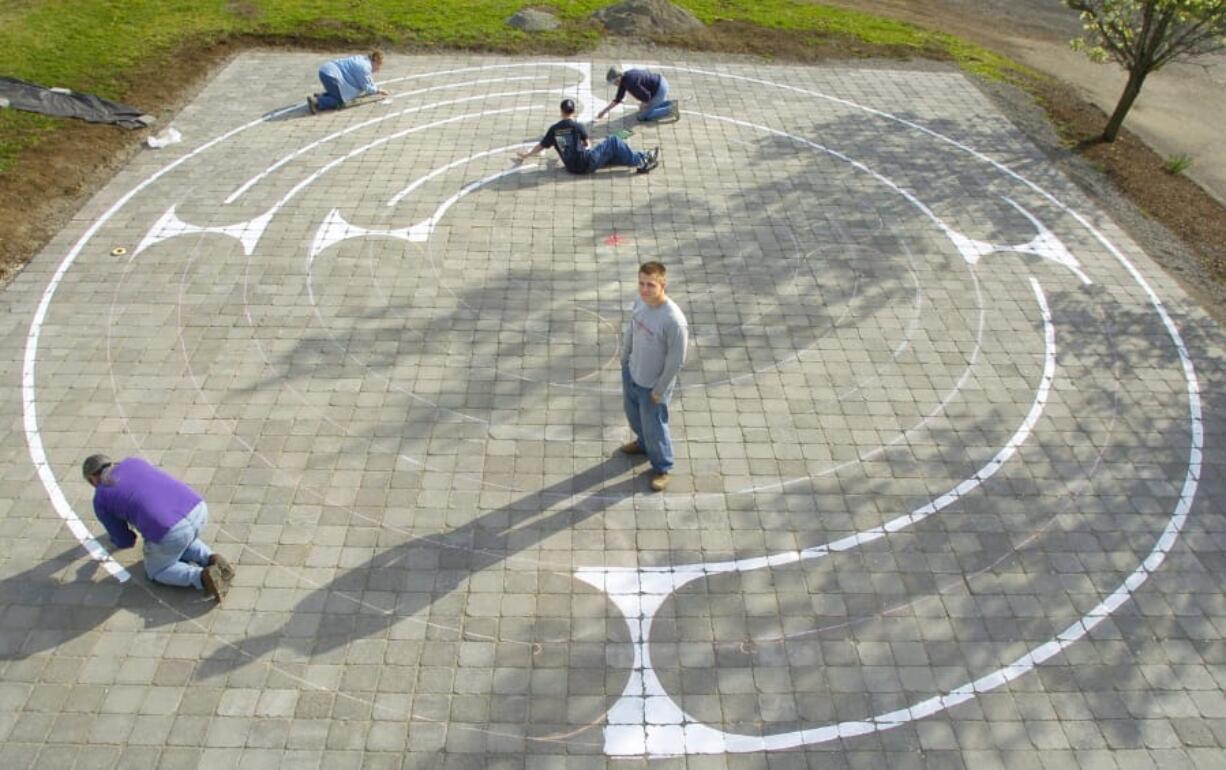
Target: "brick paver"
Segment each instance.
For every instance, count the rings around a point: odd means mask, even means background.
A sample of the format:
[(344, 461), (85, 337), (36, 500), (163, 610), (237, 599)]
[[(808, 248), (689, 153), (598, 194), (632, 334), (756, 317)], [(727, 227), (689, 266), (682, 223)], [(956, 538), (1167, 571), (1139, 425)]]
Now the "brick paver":
[[(388, 102), (310, 118), (303, 108), (318, 56), (252, 52), (235, 59), (175, 120), (185, 143), (139, 154), (5, 290), (0, 355), (12, 395), (0, 404), (0, 767), (233, 767), (602, 766), (617, 755), (687, 754), (692, 767), (1220, 767), (1226, 732), (1226, 630), (1218, 407), (1223, 355), (1219, 329), (958, 73), (931, 70), (777, 66), (707, 59), (657, 62), (684, 101), (680, 122), (640, 127), (623, 111), (594, 134), (631, 126), (634, 147), (663, 146), (663, 165), (645, 178), (623, 169), (570, 178), (551, 160), (514, 169), (509, 148), (539, 138), (564, 92), (590, 104), (585, 76), (609, 62), (391, 56)], [(210, 502), (209, 538), (240, 567), (224, 605), (145, 581), (137, 552), (114, 554), (133, 578), (121, 584), (87, 554), (61, 516), (74, 512), (98, 534), (78, 467), (88, 453), (143, 454), (198, 487)], [(667, 494), (651, 493), (643, 468), (614, 450), (627, 437), (619, 394), (619, 337), (640, 261), (668, 263), (672, 295), (689, 315), (693, 346), (672, 411), (679, 471)], [(595, 107), (611, 94), (597, 81)]]

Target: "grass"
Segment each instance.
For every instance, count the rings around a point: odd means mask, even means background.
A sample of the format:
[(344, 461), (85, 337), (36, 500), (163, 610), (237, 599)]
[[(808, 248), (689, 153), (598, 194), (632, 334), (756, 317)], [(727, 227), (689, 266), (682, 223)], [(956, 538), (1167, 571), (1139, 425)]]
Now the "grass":
[(1191, 167), (1192, 163), (1191, 157), (1185, 154), (1181, 154), (1168, 158), (1164, 163), (1164, 170), (1171, 175), (1179, 175)]
[[(343, 47), (378, 44), (391, 48), (454, 48), (503, 52), (574, 53), (595, 47), (603, 32), (588, 20), (591, 14), (614, 0), (553, 0), (543, 3), (520, 0), (270, 0), (5, 0), (0, 16), (0, 72), (50, 86), (64, 86), (122, 101), (139, 72), (154, 72), (178, 50), (234, 38)], [(862, 43), (870, 52), (878, 47), (949, 58), (969, 72), (992, 78), (1006, 77), (1018, 67), (1003, 58), (952, 37), (873, 16), (795, 0), (680, 0), (680, 4), (707, 24), (723, 20)], [(52, 135), (59, 121), (12, 110), (0, 111), (0, 173), (10, 167), (21, 150), (35, 146)], [(561, 29), (531, 36), (506, 26), (506, 19), (525, 5), (552, 10), (563, 22)]]

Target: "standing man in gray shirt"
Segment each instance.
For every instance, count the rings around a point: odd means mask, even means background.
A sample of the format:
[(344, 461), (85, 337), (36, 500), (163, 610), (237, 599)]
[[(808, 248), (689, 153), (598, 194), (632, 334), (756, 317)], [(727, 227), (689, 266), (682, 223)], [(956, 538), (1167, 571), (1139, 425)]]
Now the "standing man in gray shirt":
[(640, 265), (638, 276), (638, 298), (633, 304), (631, 318), (623, 336), (622, 369), (624, 408), (635, 439), (622, 446), (621, 451), (629, 455), (646, 454), (652, 466), (651, 488), (662, 492), (669, 484), (674, 458), (668, 423), (668, 405), (678, 373), (685, 359), (688, 337), (688, 323), (680, 308), (666, 294), (666, 268), (660, 262), (650, 261)]

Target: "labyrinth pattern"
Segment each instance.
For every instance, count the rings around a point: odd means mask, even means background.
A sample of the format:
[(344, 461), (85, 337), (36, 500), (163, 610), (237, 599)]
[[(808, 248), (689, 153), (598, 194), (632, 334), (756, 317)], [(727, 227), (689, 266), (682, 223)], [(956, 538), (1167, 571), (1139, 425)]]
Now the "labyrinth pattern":
[[(588, 121), (612, 96), (598, 76), (608, 61), (391, 57), (381, 102), (311, 117), (304, 108), (314, 57), (250, 52), (228, 65), (175, 121), (185, 143), (137, 155), (5, 292), (9, 312), (1, 350), (11, 373), (0, 511), (0, 765), (52, 767), (60, 759), (266, 765), (549, 763), (744, 754), (763, 766), (780, 758), (890, 766), (1066, 757), (1072, 767), (1132, 753), (1193, 763), (1226, 740), (1226, 627), (1212, 401), (1222, 358), (1218, 327), (961, 75), (946, 71), (798, 67), (619, 55), (612, 63), (658, 69), (683, 98), (680, 121), (644, 126), (625, 107), (592, 127), (595, 138), (626, 128), (636, 149), (662, 148), (662, 166), (645, 177), (625, 168), (571, 177), (551, 158), (514, 164), (573, 97)], [(145, 456), (196, 486), (210, 503), (210, 539), (240, 567), (235, 587), (221, 606), (145, 581), (137, 552), (110, 552), (79, 476), (80, 459), (92, 452)], [(672, 410), (679, 474), (667, 493), (651, 493), (642, 465), (615, 450), (627, 436), (620, 397), (619, 345), (640, 262), (668, 264), (671, 295), (690, 317), (692, 347)]]

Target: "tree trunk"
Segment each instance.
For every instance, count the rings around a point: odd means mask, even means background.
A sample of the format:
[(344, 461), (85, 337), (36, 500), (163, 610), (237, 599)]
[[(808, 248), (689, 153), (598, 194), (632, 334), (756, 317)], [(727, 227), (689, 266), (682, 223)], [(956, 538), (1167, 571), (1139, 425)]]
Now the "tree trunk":
[(1147, 69), (1138, 68), (1129, 72), (1129, 77), (1121, 97), (1102, 134), (1102, 140), (1109, 143), (1115, 141), (1126, 116), (1139, 94), (1143, 83), (1148, 73)]

